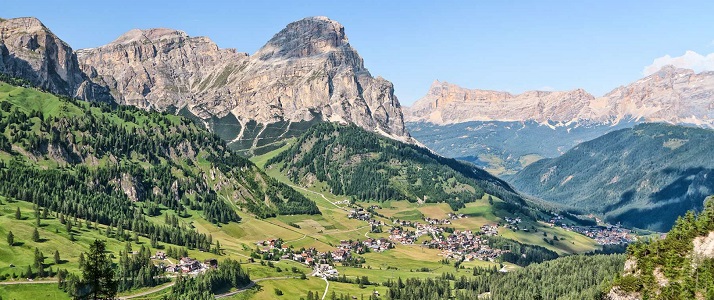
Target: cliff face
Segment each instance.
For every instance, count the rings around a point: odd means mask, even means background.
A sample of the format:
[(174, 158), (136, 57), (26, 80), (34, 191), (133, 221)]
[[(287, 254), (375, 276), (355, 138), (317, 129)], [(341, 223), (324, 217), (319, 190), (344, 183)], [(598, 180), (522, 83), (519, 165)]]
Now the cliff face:
[(581, 89), (560, 92), (538, 91), (530, 91), (517, 95), (499, 91), (465, 89), (451, 83), (435, 81), (426, 96), (414, 103), (413, 107), (405, 108), (405, 119), (411, 122), (424, 121), (439, 124), (451, 124), (472, 121), (524, 121), (529, 120), (541, 122), (548, 121), (568, 121), (581, 115), (588, 111), (587, 104), (595, 98)]
[(70, 46), (56, 36), (36, 18), (16, 18), (7, 20), (0, 20), (0, 72), (30, 81), (32, 84), (54, 93), (87, 100), (104, 101), (112, 101), (107, 89), (89, 81), (86, 75), (82, 73), (75, 54)]
[(707, 72), (697, 73), (688, 69), (679, 69), (672, 66), (665, 66), (660, 71), (626, 86), (619, 87), (604, 96), (602, 101), (607, 101), (608, 110), (603, 113), (614, 116), (619, 119), (629, 116), (651, 122), (665, 122), (677, 124), (691, 124), (706, 127), (714, 127), (714, 72)]
[[(250, 121), (265, 124), (280, 122), (301, 122), (320, 118), (324, 120), (346, 122), (402, 140), (411, 140), (404, 126), (400, 104), (389, 81), (371, 76), (357, 52), (350, 46), (342, 25), (325, 17), (311, 17), (290, 24), (253, 55), (237, 52), (232, 49), (221, 49), (206, 37), (190, 37), (183, 32), (167, 29), (133, 30), (123, 35), (113, 42), (99, 48), (79, 50), (79, 58), (83, 69), (94, 82), (108, 86), (119, 103), (163, 111), (171, 108), (184, 109), (203, 119), (234, 117), (243, 127)], [(240, 141), (244, 129), (234, 139)]]
[(706, 127), (714, 127), (714, 72), (705, 72), (697, 74), (690, 70), (676, 68), (668, 66), (653, 74), (626, 86), (619, 87), (602, 97), (596, 98), (581, 89), (571, 91), (557, 92), (530, 91), (519, 95), (512, 95), (506, 92), (465, 89), (452, 84), (435, 82), (426, 96), (414, 103), (413, 107), (405, 108), (405, 119), (410, 122), (422, 121), (437, 124), (451, 124), (472, 121), (532, 121), (541, 122), (550, 121), (567, 123), (585, 120), (602, 123), (614, 123), (631, 119), (648, 122), (665, 122), (677, 124), (693, 124)]

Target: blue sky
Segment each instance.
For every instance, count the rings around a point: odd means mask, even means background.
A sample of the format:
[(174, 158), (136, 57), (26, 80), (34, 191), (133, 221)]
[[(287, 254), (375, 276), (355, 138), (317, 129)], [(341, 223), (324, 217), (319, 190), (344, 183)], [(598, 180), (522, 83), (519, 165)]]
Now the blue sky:
[(99, 46), (107, 43), (132, 28), (168, 27), (183, 30), (193, 36), (208, 36), (222, 48), (233, 48), (252, 54), (288, 23), (308, 16), (325, 15), (343, 24), (351, 43), (364, 59), (372, 74), (381, 76), (393, 82), (401, 102), (407, 105), (424, 95), (434, 80), (448, 81), (469, 88), (504, 90), (516, 93), (533, 89), (565, 89), (584, 88), (597, 96), (642, 77), (644, 68), (665, 55), (682, 56), (688, 49), (704, 55), (714, 52), (714, 1), (393, 1), (95, 1), (52, 1), (2, 0), (1, 17), (35, 16), (75, 49)]

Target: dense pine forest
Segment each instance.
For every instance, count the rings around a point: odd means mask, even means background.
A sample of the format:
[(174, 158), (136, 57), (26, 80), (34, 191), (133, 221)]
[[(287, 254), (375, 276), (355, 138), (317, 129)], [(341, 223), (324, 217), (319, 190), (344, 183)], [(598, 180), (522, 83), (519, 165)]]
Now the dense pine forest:
[(421, 201), (429, 203), (446, 202), (455, 210), (463, 207), (467, 203), (480, 199), (486, 193), (496, 195), (509, 203), (522, 205), (524, 201), (506, 183), (471, 165), (439, 156), (424, 148), (403, 143), (374, 134), (355, 126), (343, 126), (331, 123), (322, 123), (312, 127), (300, 137), (296, 144), (268, 161), (267, 165), (279, 165), (289, 176), (292, 181), (307, 184), (317, 180), (326, 182), (333, 194), (354, 196), (357, 200), (407, 200), (413, 202)]
[(388, 299), (445, 299), (450, 298), (463, 300), (480, 298), (498, 300), (565, 299), (579, 300), (592, 299), (602, 299), (610, 283), (622, 270), (624, 259), (624, 255), (595, 255), (589, 256), (577, 255), (557, 259), (537, 264), (533, 264), (521, 269), (505, 273), (500, 272), (495, 268), (475, 268), (473, 277), (464, 276), (457, 278), (447, 275), (434, 279), (421, 279), (413, 278), (388, 282), (389, 290)]

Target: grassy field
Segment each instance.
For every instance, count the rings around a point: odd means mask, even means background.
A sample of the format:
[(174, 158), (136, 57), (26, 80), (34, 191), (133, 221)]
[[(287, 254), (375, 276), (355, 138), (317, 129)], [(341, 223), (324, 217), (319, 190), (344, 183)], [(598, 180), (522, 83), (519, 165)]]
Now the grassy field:
[(27, 284), (23, 285), (0, 285), (0, 296), (4, 300), (16, 300), (34, 299), (59, 300), (70, 299), (70, 297), (64, 292), (58, 288), (56, 284)]

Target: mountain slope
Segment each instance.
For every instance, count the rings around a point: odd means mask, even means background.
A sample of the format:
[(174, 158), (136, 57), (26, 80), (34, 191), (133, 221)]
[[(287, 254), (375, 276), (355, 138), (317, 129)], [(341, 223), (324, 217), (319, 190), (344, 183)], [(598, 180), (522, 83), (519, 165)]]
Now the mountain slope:
[(16, 18), (7, 20), (0, 19), (0, 73), (15, 77), (23, 78), (27, 80), (33, 85), (57, 94), (94, 101), (111, 102), (112, 100), (109, 90), (90, 81), (80, 68), (75, 54), (70, 46), (56, 36), (36, 18)]
[(298, 135), (314, 122), (324, 120), (345, 122), (404, 141), (410, 140), (404, 125), (400, 105), (394, 93), (393, 84), (379, 77), (374, 78), (364, 66), (363, 60), (349, 43), (342, 25), (325, 17), (311, 17), (288, 24), (253, 55), (237, 52), (233, 49), (221, 49), (207, 37), (191, 37), (181, 31), (166, 29), (132, 30), (105, 46), (79, 51), (79, 58), (84, 69), (96, 83), (109, 86), (119, 103), (195, 116), (223, 138), (235, 149), (258, 148), (284, 138)]
[[(135, 215), (136, 207), (143, 207), (150, 216), (160, 214), (162, 210), (173, 210), (180, 215), (186, 214), (187, 209), (202, 211), (206, 219), (215, 222), (238, 221), (238, 217), (226, 199), (259, 216), (272, 216), (276, 214), (319, 213), (314, 203), (301, 196), (291, 189), (269, 177), (247, 160), (235, 154), (216, 136), (179, 117), (142, 111), (128, 107), (119, 107), (112, 111), (108, 105), (92, 105), (0, 82), (0, 152), (4, 167), (0, 174), (3, 178), (0, 188), (1, 195), (64, 210), (68, 214), (117, 225), (118, 220)], [(64, 199), (64, 203), (59, 206), (58, 199)], [(113, 215), (112, 210), (121, 214)]]
[(710, 198), (706, 203), (704, 209), (700, 214), (696, 215), (690, 211), (678, 220), (675, 225), (664, 238), (648, 243), (638, 243), (628, 247), (628, 259), (625, 265), (624, 274), (615, 281), (614, 286), (608, 295), (611, 300), (638, 299), (714, 299), (714, 198)]
[(670, 228), (676, 218), (688, 210), (701, 208), (704, 197), (714, 192), (714, 158), (711, 154), (711, 142), (714, 138), (713, 130), (652, 123), (648, 123), (610, 133), (591, 141), (580, 144), (558, 158), (541, 160), (530, 165), (516, 174), (511, 181), (519, 190), (547, 200), (567, 205), (588, 213), (592, 212), (604, 215), (607, 221), (612, 223), (621, 222), (626, 225), (662, 231)]
[(637, 122), (631, 121), (622, 121), (615, 125), (603, 124), (583, 124), (579, 123), (556, 126), (558, 123), (538, 123), (534, 121), (517, 122), (487, 121), (472, 121), (462, 123), (439, 125), (427, 122), (407, 123), (410, 134), (417, 140), (441, 155), (471, 162), (495, 175), (507, 178), (528, 165), (542, 158), (552, 158), (561, 155), (578, 144), (598, 137), (612, 131), (634, 126)]
[(499, 197), (513, 204), (523, 205), (524, 201), (520, 197), (507, 183), (471, 165), (438, 156), (421, 147), (406, 144), (379, 136), (354, 126), (342, 126), (330, 123), (314, 125), (291, 147), (268, 161), (267, 165), (279, 166), (292, 181), (309, 187), (319, 182), (325, 182), (332, 193), (339, 195), (348, 195), (360, 200), (407, 200), (411, 202), (449, 203), (453, 209), (461, 208), (466, 203), (481, 199), (485, 192)]

